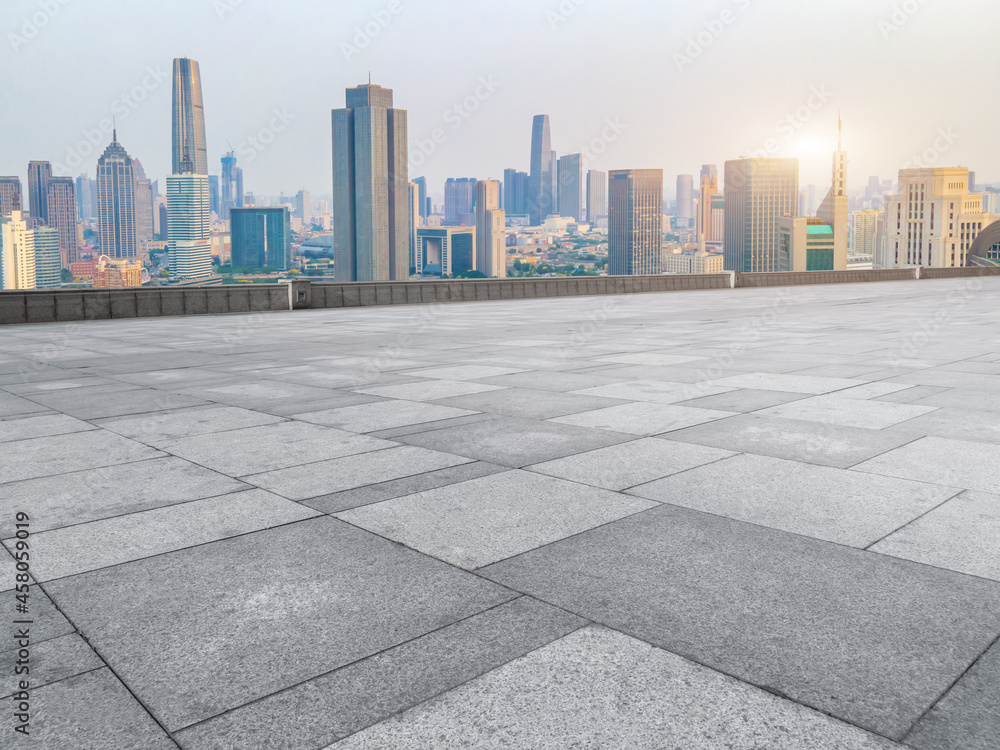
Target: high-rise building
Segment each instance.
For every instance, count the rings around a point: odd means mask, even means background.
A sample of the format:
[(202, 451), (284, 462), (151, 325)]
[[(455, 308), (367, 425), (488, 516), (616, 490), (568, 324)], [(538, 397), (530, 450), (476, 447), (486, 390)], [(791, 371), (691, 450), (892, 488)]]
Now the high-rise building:
[(34, 234), (22, 211), (13, 211), (10, 216), (0, 217), (0, 277), (2, 281), (1, 289), (8, 290), (36, 289)]
[(287, 207), (256, 207), (232, 208), (230, 213), (231, 259), (233, 268), (258, 270), (266, 267), (272, 269), (287, 270), (290, 264), (291, 242), (290, 216)]
[(332, 111), (333, 151), (333, 220), (335, 236), (335, 274), (338, 281), (407, 280), (409, 275), (407, 111), (393, 107), (393, 91), (370, 83), (346, 91), (346, 107)]
[(445, 207), (444, 223), (450, 225), (462, 225), (462, 217), (474, 213), (477, 192), (475, 178), (447, 178), (444, 189)]
[(528, 211), (532, 225), (540, 225), (553, 210), (554, 200), (552, 189), (553, 178), (551, 164), (552, 156), (549, 115), (535, 115), (533, 119), (531, 145), (529, 180)]
[(876, 231), (878, 224), (878, 218), (883, 215), (883, 211), (876, 209), (867, 209), (865, 210), (857, 210), (851, 213), (849, 218), (850, 226), (848, 248), (851, 255), (874, 255)]
[(138, 159), (133, 159), (133, 170), (136, 182), (135, 191), (135, 198), (137, 254), (143, 256), (148, 255), (148, 244), (153, 240), (153, 194), (151, 181), (147, 178), (141, 163)]
[[(78, 260), (77, 227), (77, 208), (75, 192), (75, 182), (73, 177), (51, 177), (48, 182), (47, 199), (47, 207), (48, 217), (47, 226), (57, 230), (59, 238), (58, 243), (65, 267)], [(45, 244), (48, 248), (48, 236), (46, 235)]]
[(783, 217), (795, 217), (797, 213), (798, 185), (798, 159), (750, 158), (725, 162), (724, 214), (725, 220), (724, 249), (725, 269), (746, 272), (779, 271), (779, 243), (778, 220)]
[(719, 192), (717, 170), (716, 165), (703, 165), (700, 176), (700, 182), (698, 198), (697, 223), (697, 235), (707, 241), (722, 241), (722, 236), (713, 236), (713, 226), (712, 213), (713, 201)]
[(529, 186), (530, 182), (528, 173), (505, 168), (503, 189), (504, 207), (506, 215), (524, 215), (529, 213), (528, 202)]
[(585, 185), (582, 155), (578, 153), (565, 155), (559, 158), (557, 163), (558, 185), (558, 213), (564, 217), (570, 217), (579, 222), (583, 220), (585, 203), (584, 194)]
[(169, 277), (173, 280), (196, 280), (211, 277), (212, 269), (209, 184), (207, 174), (184, 173), (167, 176)]
[(712, 241), (722, 243), (725, 236), (725, 198), (723, 194), (719, 193), (712, 197), (711, 202), (711, 231)]
[(51, 162), (45, 161), (29, 161), (28, 168), (28, 185), (30, 217), (35, 225), (47, 223), (48, 219), (47, 203), (48, 183), (52, 176)]
[(423, 225), (423, 221), (420, 212), (420, 187), (416, 181), (409, 183), (408, 190), (409, 222), (409, 256), (410, 272), (415, 274), (417, 244), (417, 228)]
[(599, 218), (607, 216), (607, 175), (604, 171), (591, 170), (587, 172), (586, 195), (586, 221), (593, 223)]
[(78, 217), (82, 219), (96, 218), (96, 202), (92, 198), (92, 184), (94, 181), (89, 179), (85, 174), (77, 177), (75, 185), (77, 205)]
[(190, 173), (201, 175), (209, 175), (203, 101), (199, 62), (185, 58), (174, 58), (173, 64), (172, 117), (172, 173), (176, 175)]
[(662, 234), (663, 174), (661, 169), (639, 169), (635, 170), (614, 170), (609, 173), (608, 196), (608, 275), (646, 275), (659, 274), (662, 270), (661, 254)]
[(154, 227), (154, 235), (157, 240), (164, 241), (168, 239), (168, 219), (167, 200), (166, 196), (160, 196), (154, 199), (153, 215)]
[(237, 178), (241, 173), (234, 151), (229, 151), (221, 159), (222, 168), (220, 198), (220, 218), (227, 221), (230, 217), (230, 209), (234, 207), (242, 207), (242, 190), (237, 184)]
[(220, 217), (221, 217), (220, 191), (220, 177), (217, 175), (209, 175), (210, 205), (210, 211)]
[(424, 275), (454, 276), (463, 275), (475, 269), (476, 237), (475, 227), (421, 227), (417, 229), (417, 247), (415, 269), (417, 274)]
[(880, 180), (878, 176), (870, 176), (866, 187), (865, 198), (869, 201), (880, 197), (882, 193)]
[(681, 227), (690, 227), (693, 225), (694, 211), (694, 198), (693, 175), (685, 174), (687, 175), (678, 175), (676, 179), (676, 208), (675, 217), (677, 221), (677, 225)]
[(485, 180), (477, 182), (476, 193), (476, 253), (475, 268), (487, 277), (506, 277), (506, 248), (505, 213), (500, 207), (500, 182), (493, 180)]
[(312, 222), (312, 204), (309, 191), (303, 189), (297, 192), (295, 199), (295, 215), (302, 220), (304, 227), (310, 227)]
[(15, 176), (0, 176), (0, 216), (7, 216), (11, 215), (13, 211), (23, 211), (22, 202), (21, 182), (19, 177)]
[(100, 235), (101, 253), (115, 259), (121, 258), (134, 259), (137, 253), (136, 213), (135, 202), (135, 179), (132, 159), (117, 140), (116, 131), (113, 131), (113, 139), (99, 159), (97, 167), (98, 201), (98, 215)]
[[(35, 259), (35, 289), (59, 289), (62, 283), (63, 253), (61, 249), (61, 231), (54, 227), (38, 227), (33, 230), (33, 240)], [(66, 178), (72, 182), (72, 178)]]
[(420, 218), (426, 218), (430, 213), (430, 206), (427, 193), (427, 182), (425, 177), (421, 176), (414, 179), (413, 181), (418, 187), (418, 196), (419, 214)]
[(898, 193), (886, 197), (882, 234), (877, 241), (881, 251), (874, 260), (875, 268), (890, 268), (907, 266), (960, 267), (967, 265), (968, 250), (984, 228), (999, 218), (982, 210), (982, 195), (970, 192), (969, 169), (962, 167), (900, 169)]

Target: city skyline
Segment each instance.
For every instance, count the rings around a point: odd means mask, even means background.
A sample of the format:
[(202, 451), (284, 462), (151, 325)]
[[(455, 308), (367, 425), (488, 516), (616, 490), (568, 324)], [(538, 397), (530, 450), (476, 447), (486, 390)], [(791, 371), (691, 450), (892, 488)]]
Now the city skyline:
[[(1000, 19), (1000, 9), (974, 0), (945, 6), (923, 5), (893, 21), (892, 6), (850, 1), (804, 11), (788, 2), (731, 2), (714, 9), (673, 4), (644, 10), (649, 22), (629, 30), (641, 38), (665, 21), (668, 34), (659, 29), (658, 78), (623, 75), (639, 51), (616, 52), (616, 65), (575, 53), (593, 34), (609, 35), (622, 26), (610, 4), (596, 2), (547, 7), (515, 2), (520, 9), (448, 6), (449, 17), (471, 29), (465, 37), (448, 41), (479, 51), (492, 40), (520, 32), (525, 45), (544, 44), (576, 65), (578, 76), (547, 74), (527, 59), (485, 63), (459, 70), (446, 63), (455, 50), (428, 52), (424, 66), (413, 66), (404, 39), (437, 37), (433, 16), (410, 6), (360, 3), (341, 9), (303, 1), (294, 15), (251, 2), (194, 3), (181, 1), (168, 6), (143, 8), (144, 25), (158, 29), (153, 38), (137, 33), (128, 6), (115, 2), (89, 6), (66, 4), (30, 40), (21, 31), (37, 5), (13, 2), (0, 60), (59, 76), (67, 88), (40, 102), (29, 128), (10, 111), (0, 115), (0, 127), (13, 138), (0, 157), (0, 174), (26, 176), (27, 160), (51, 160), (56, 175), (90, 172), (109, 136), (102, 123), (117, 115), (120, 133), (153, 180), (169, 174), (171, 60), (183, 54), (201, 62), (206, 99), (213, 101), (207, 132), (209, 172), (216, 175), (230, 139), (246, 172), (246, 192), (276, 194), (306, 188), (316, 196), (329, 193), (329, 110), (338, 106), (339, 92), (371, 78), (397, 92), (397, 106), (410, 111), (411, 175), (426, 175), (431, 196), (440, 196), (446, 177), (462, 175), (499, 179), (505, 168), (529, 170), (530, 134), (526, 122), (538, 112), (550, 114), (552, 146), (558, 155), (585, 151), (596, 139), (605, 150), (586, 166), (595, 169), (662, 168), (667, 179), (760, 150), (770, 156), (799, 158), (802, 185), (826, 183), (837, 108), (852, 122), (847, 141), (855, 190), (870, 174), (892, 178), (917, 155), (930, 154), (927, 166), (969, 166), (984, 183), (996, 180), (999, 146), (974, 108), (928, 110), (925, 96), (912, 96), (938, 70), (936, 60), (960, 53), (978, 74), (949, 82), (948, 95), (956, 102), (979, 99), (988, 66), (978, 66), (967, 36), (943, 33), (973, 12), (981, 29)], [(280, 74), (266, 56), (243, 55), (231, 39), (265, 26), (273, 34), (305, 16), (324, 21), (300, 25), (303, 38), (287, 48)], [(763, 61), (749, 80), (735, 62), (769, 40), (781, 42), (786, 54), (776, 62)], [(726, 102), (726, 111), (741, 111), (739, 121), (694, 109), (690, 118), (672, 115), (678, 102)], [(85, 41), (99, 28), (106, 34), (126, 35), (116, 59), (107, 59)], [(341, 28), (324, 50), (307, 40), (321, 28)], [(816, 24), (813, 35), (789, 35), (804, 12)], [(65, 55), (78, 59), (71, 69), (52, 68)], [(934, 58), (907, 53), (931, 44), (936, 51)], [(419, 141), (434, 147), (417, 166)], [(12, 95), (27, 94), (26, 82), (14, 80)], [(858, 85), (858, 75), (870, 75), (875, 86)], [(435, 127), (444, 132), (442, 144), (430, 139)], [(253, 82), (253, 96), (248, 99), (243, 80)], [(891, 88), (882, 83), (904, 69)], [(849, 52), (841, 46), (848, 35), (854, 42)], [(95, 132), (101, 138), (92, 146), (86, 136)]]

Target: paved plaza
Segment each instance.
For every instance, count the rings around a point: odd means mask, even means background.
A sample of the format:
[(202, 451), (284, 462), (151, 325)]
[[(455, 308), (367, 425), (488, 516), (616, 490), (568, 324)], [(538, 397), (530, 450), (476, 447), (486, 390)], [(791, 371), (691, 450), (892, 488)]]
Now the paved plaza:
[[(31, 737), (11, 744), (7, 716), (1, 746), (63, 750), (332, 750), (453, 748), (997, 750), (1000, 733), (1000, 277), (384, 307), (11, 326), (0, 331), (0, 538), (13, 550), (16, 512), (30, 515)], [(8, 630), (15, 615), (14, 558), (0, 548), (0, 608)], [(4, 637), (2, 696), (15, 693), (12, 642)]]

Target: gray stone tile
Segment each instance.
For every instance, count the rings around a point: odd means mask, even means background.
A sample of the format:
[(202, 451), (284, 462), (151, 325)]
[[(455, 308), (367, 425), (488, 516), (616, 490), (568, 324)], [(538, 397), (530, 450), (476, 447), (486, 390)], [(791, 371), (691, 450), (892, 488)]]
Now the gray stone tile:
[(728, 390), (720, 395), (706, 395), (675, 403), (682, 406), (701, 408), (740, 413), (747, 413), (774, 406), (795, 401), (809, 397), (805, 394), (796, 394), (750, 389)]
[(734, 389), (716, 387), (704, 384), (685, 384), (652, 380), (634, 380), (575, 391), (580, 394), (635, 401), (673, 404), (702, 396), (716, 395), (728, 392)]
[(414, 446), (405, 445), (357, 455), (353, 455), (246, 476), (244, 480), (293, 500), (304, 500), (356, 488), (471, 462), (472, 459)]
[(1000, 444), (1000, 415), (992, 411), (969, 409), (959, 409), (948, 407), (928, 407), (936, 410), (898, 425), (891, 431), (915, 438), (929, 436), (996, 444)]
[(661, 366), (669, 366), (697, 362), (707, 362), (708, 358), (702, 357), (681, 355), (663, 352), (647, 351), (624, 354), (597, 357), (596, 361), (627, 364)]
[(670, 439), (741, 452), (751, 453), (841, 468), (850, 467), (866, 459), (902, 445), (912, 438), (885, 430), (874, 430), (752, 414), (746, 414), (669, 433)]
[(134, 417), (106, 419), (97, 422), (104, 428), (118, 434), (158, 447), (177, 439), (194, 436), (268, 424), (284, 421), (281, 417), (229, 406), (214, 406), (206, 408), (198, 408), (150, 414)]
[(875, 397), (874, 400), (901, 403), (912, 403), (924, 398), (943, 392), (948, 389), (932, 386), (912, 386), (902, 390), (896, 391)]
[(496, 418), (494, 414), (476, 412), (470, 415), (409, 425), (383, 430), (377, 430), (367, 434), (371, 437), (381, 438), (387, 440), (394, 440), (399, 437), (425, 432), (440, 430), (452, 427), (479, 422), (488, 421)]
[(866, 384), (864, 380), (837, 378), (815, 377), (789, 374), (771, 373), (761, 373), (757, 372), (733, 376), (710, 381), (711, 385), (723, 387), (742, 388), (820, 395), (856, 386)]
[(171, 505), (250, 488), (246, 484), (174, 457), (156, 459), (0, 485), (0, 538), (9, 538), (13, 533), (13, 515), (19, 510), (30, 508), (32, 533)]
[(359, 393), (386, 398), (403, 399), (411, 401), (427, 401), (490, 391), (502, 389), (503, 386), (472, 382), (428, 379), (423, 379), (419, 382), (355, 389)]
[(522, 368), (502, 367), (470, 364), (409, 371), (403, 374), (413, 377), (433, 378), (462, 381), (467, 380), (475, 380), (511, 374), (526, 371)]
[(632, 488), (630, 494), (854, 547), (865, 548), (958, 493), (958, 489), (767, 457), (745, 454)]
[(4, 483), (138, 461), (163, 456), (161, 452), (142, 444), (102, 430), (89, 431), (9, 442), (3, 445), (4, 460), (0, 464), (0, 483)]
[(849, 398), (843, 398), (838, 394), (830, 396), (818, 396), (760, 410), (758, 414), (794, 419), (870, 429), (883, 429), (924, 415), (933, 411), (938, 407), (932, 407)]
[[(73, 633), (75, 629), (58, 610), (41, 588), (37, 585), (31, 585), (28, 592), (27, 611), (28, 618), (32, 620), (31, 627), (31, 638), (34, 645), (50, 639)], [(0, 611), (13, 614), (16, 610), (16, 605), (23, 602), (14, 598), (19, 593), (12, 588), (0, 594)], [(6, 576), (0, 582), (0, 589), (8, 585), (13, 586), (13, 581), (8, 582)], [(8, 557), (5, 549), (2, 557)]]
[(189, 437), (166, 443), (161, 447), (168, 452), (231, 476), (240, 476), (392, 447), (390, 442), (317, 425), (291, 421), (212, 434)]
[(536, 390), (512, 387), (497, 391), (445, 399), (436, 403), (506, 416), (542, 420), (624, 403), (619, 400), (552, 391)]
[(340, 397), (352, 403), (361, 403), (360, 395), (347, 393), (341, 394), (334, 393), (327, 389), (275, 380), (253, 380), (219, 384), (211, 383), (185, 388), (180, 392), (218, 403), (263, 411), (270, 411), (287, 403), (306, 404), (320, 400)]
[(33, 750), (75, 749), (126, 750), (177, 750), (177, 746), (164, 732), (109, 669), (103, 668), (74, 676), (51, 684), (32, 692), (30, 737), (18, 740), (16, 747)]
[(1000, 584), (677, 507), (662, 506), (479, 570), (481, 575), (691, 659), (894, 739), (900, 738), (912, 724), (1000, 633)]
[(627, 441), (633, 438), (628, 435), (561, 424), (513, 418), (499, 418), (492, 420), (400, 437), (398, 441), (516, 468)]
[(0, 391), (0, 417), (7, 417), (48, 411), (49, 408), (33, 400), (29, 400), (5, 391)]
[[(104, 663), (78, 634), (71, 634), (39, 642), (34, 636), (34, 626), (26, 626), (29, 631), (30, 653), (28, 667), (31, 671), (27, 676), (33, 690), (69, 677), (104, 667)], [(25, 676), (15, 674), (15, 665), (19, 660), (17, 649), (0, 653), (0, 698), (7, 698), (19, 691), (19, 682)], [(9, 628), (12, 636), (18, 632), (19, 625), (10, 624)], [(10, 644), (16, 641), (11, 637), (6, 639)]]
[(9, 442), (39, 437), (46, 437), (67, 434), (96, 429), (91, 424), (63, 414), (46, 414), (37, 416), (27, 416), (7, 419), (0, 421), (0, 443)]
[(10, 590), (12, 591), (18, 583), (16, 580), (17, 571), (14, 559), (5, 548), (0, 553), (0, 591), (4, 591), (4, 596)]
[(943, 504), (882, 540), (872, 547), (873, 551), (938, 567), (1000, 581), (1000, 555), (997, 548), (997, 541), (1000, 537), (1000, 496), (983, 492), (967, 491)]
[(600, 376), (595, 374), (583, 374), (571, 372), (557, 372), (536, 370), (487, 378), (482, 382), (513, 388), (560, 392), (572, 391), (617, 382), (617, 378)]
[(301, 421), (329, 426), (355, 433), (364, 433), (467, 416), (476, 413), (475, 411), (427, 403), (398, 400), (389, 400), (372, 403), (325, 410), (294, 414), (294, 418)]
[(924, 437), (854, 466), (855, 470), (989, 492), (994, 492), (1000, 485), (1000, 465), (996, 461), (996, 447), (991, 444), (933, 437)]
[(89, 388), (82, 391), (66, 390), (45, 394), (33, 394), (34, 400), (60, 412), (82, 419), (92, 419), (160, 411), (202, 405), (209, 403), (200, 398), (153, 389), (131, 388), (118, 385), (96, 394), (96, 388)]
[(47, 585), (55, 602), (83, 629), (92, 645), (171, 732), (328, 672), (514, 598), (509, 591), (327, 516), (56, 581)]
[(557, 418), (550, 421), (562, 424), (573, 425), (636, 435), (652, 435), (664, 433), (733, 416), (734, 413), (686, 407), (669, 404), (634, 402)]
[(326, 750), (380, 750), (389, 746), (401, 750), (436, 747), (515, 748), (599, 748), (611, 750), (762, 748), (773, 750), (889, 750), (898, 745), (609, 629), (592, 626), (576, 632), (421, 705), (352, 736)]
[(515, 470), (468, 481), (338, 513), (337, 517), (463, 568), (474, 569), (538, 547), (622, 517), (643, 511), (656, 504), (646, 501), (633, 502), (625, 496), (551, 477)]
[(978, 391), (965, 388), (942, 388), (937, 392), (912, 402), (921, 405), (957, 408), (961, 409), (984, 410), (994, 412), (1000, 412), (1000, 392)]
[(58, 379), (47, 379), (37, 380), (33, 377), (25, 382), (19, 382), (3, 385), (2, 389), (18, 395), (29, 395), (35, 393), (43, 393), (73, 389), (86, 388), (99, 385), (108, 386), (121, 385), (115, 380), (91, 376), (72, 377), (70, 372), (62, 370), (62, 377)]
[(732, 456), (733, 452), (654, 438), (646, 438), (578, 454), (526, 467), (532, 471), (610, 490), (621, 490)]
[(994, 644), (969, 670), (945, 696), (928, 712), (905, 738), (906, 744), (919, 750), (995, 750), (1000, 732), (1000, 703), (996, 699), (1000, 686), (1000, 642)]
[(179, 733), (179, 739), (187, 750), (240, 750), (251, 747), (267, 747), (271, 750), (292, 750), (324, 746), (485, 673), (579, 628), (585, 620), (527, 597), (521, 597), (328, 674), (237, 709)]
[[(129, 514), (32, 535), (33, 562), (32, 575), (39, 583), (128, 562), (247, 533), (295, 522), (316, 516), (319, 512), (258, 489), (257, 489)], [(7, 539), (3, 543), (12, 551), (13, 540)]]

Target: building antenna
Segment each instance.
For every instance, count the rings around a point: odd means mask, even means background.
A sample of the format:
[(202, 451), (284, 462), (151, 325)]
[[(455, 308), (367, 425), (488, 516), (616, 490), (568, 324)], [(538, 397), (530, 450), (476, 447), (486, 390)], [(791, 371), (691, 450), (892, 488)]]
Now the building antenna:
[(116, 119), (114, 115), (113, 117), (113, 142), (117, 142), (116, 129)]

